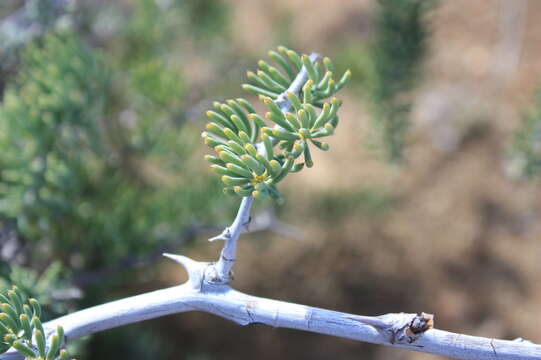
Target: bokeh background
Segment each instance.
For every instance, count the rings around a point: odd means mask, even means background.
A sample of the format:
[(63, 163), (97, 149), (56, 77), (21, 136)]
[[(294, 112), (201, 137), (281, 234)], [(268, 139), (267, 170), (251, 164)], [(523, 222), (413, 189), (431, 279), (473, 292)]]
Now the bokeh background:
[[(159, 256), (164, 251), (182, 253), (201, 260), (215, 260), (221, 245), (205, 241), (233, 219), (239, 200), (222, 195), (220, 182), (201, 157), (208, 152), (199, 135), (205, 124), (203, 114), (214, 101), (243, 96), (240, 85), (266, 52), (282, 44), (303, 53), (318, 52), (334, 59), (339, 73), (350, 67), (354, 77), (339, 96), (344, 100), (338, 132), (329, 140), (331, 151), (314, 153), (314, 167), (288, 177), (281, 187), (286, 203), (257, 202), (253, 232), (241, 238), (234, 287), (251, 294), (366, 315), (405, 311), (435, 313), (436, 328), (494, 338), (524, 338), (541, 343), (541, 185), (541, 97), (537, 103), (536, 90), (541, 82), (541, 2), (524, 0), (342, 0), (338, 1), (100, 0), (2, 0), (0, 10), (0, 286), (15, 284), (44, 305), (48, 318), (115, 299), (181, 283), (187, 278), (180, 268)], [(80, 359), (380, 359), (436, 359), (440, 357), (295, 331), (257, 326), (241, 327), (204, 313), (184, 313), (100, 333), (70, 344), (70, 351)]]

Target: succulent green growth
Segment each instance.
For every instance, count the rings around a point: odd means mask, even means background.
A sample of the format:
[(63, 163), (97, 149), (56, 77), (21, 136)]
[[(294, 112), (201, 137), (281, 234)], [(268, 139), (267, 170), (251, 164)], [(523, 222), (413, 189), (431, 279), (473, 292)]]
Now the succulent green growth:
[[(333, 80), (334, 67), (330, 59), (324, 58), (321, 63), (281, 46), (277, 51), (270, 51), (269, 55), (278, 67), (273, 66), (264, 61), (258, 61), (259, 70), (255, 73), (248, 71), (247, 76), (251, 84), (244, 84), (242, 89), (257, 95), (269, 110), (264, 116), (268, 121), (256, 113), (252, 106), (245, 99), (227, 100), (224, 104), (215, 102), (211, 111), (206, 114), (210, 121), (202, 135), (204, 142), (215, 150), (218, 156), (205, 155), (205, 159), (212, 163), (211, 169), (221, 177), (226, 194), (260, 198), (269, 197), (278, 200), (282, 197), (275, 186), (290, 173), (299, 171), (305, 167), (312, 167), (311, 145), (325, 151), (329, 149), (328, 143), (317, 140), (333, 134), (339, 122), (337, 112), (343, 102), (334, 97), (328, 102), (321, 101), (333, 95), (345, 85), (352, 75), (348, 69), (338, 81)], [(301, 71), (306, 71), (308, 79), (297, 90), (292, 85)], [(277, 98), (285, 98), (289, 105), (284, 107), (277, 104)]]
[[(208, 194), (208, 178), (184, 187), (183, 180), (187, 164), (177, 160), (190, 156), (194, 138), (176, 117), (181, 113), (177, 88), (167, 84), (181, 82), (181, 78), (160, 67), (154, 69), (153, 64), (162, 64), (162, 51), (155, 48), (145, 50), (145, 44), (136, 46), (123, 60), (103, 53), (75, 33), (53, 32), (32, 43), (22, 51), (17, 71), (5, 85), (0, 110), (0, 215), (5, 229), (7, 224), (28, 246), (24, 248), (25, 256), (41, 259), (42, 263), (51, 262), (50, 256), (65, 260), (81, 255), (81, 260), (64, 270), (48, 283), (31, 284), (30, 278), (38, 279), (18, 270), (18, 278), (8, 278), (8, 270), (0, 272), (0, 290), (12, 283), (37, 299), (56, 315), (64, 313), (69, 301), (53, 299), (51, 289), (72, 286), (66, 282), (73, 270), (93, 271), (126, 256), (138, 256), (147, 253), (163, 242), (176, 237), (191, 219), (178, 215), (195, 207), (202, 212), (206, 212), (200, 205), (210, 208), (214, 200)], [(121, 114), (130, 114), (130, 125), (126, 126)], [(146, 171), (143, 164), (157, 167), (158, 171)], [(31, 264), (23, 268), (34, 273)], [(49, 249), (44, 254), (41, 245)], [(155, 2), (144, 0), (150, 6)], [(80, 241), (84, 232), (86, 241)]]
[(305, 103), (313, 103), (331, 96), (343, 88), (351, 76), (351, 71), (347, 70), (338, 81), (333, 78), (334, 67), (330, 58), (324, 58), (322, 62), (324, 70), (322, 70), (319, 62), (313, 63), (310, 60), (308, 55), (300, 55), (295, 52), (284, 47), (280, 46), (278, 52), (270, 51), (269, 56), (275, 62), (280, 69), (272, 66), (262, 60), (258, 62), (259, 70), (255, 73), (248, 71), (247, 76), (251, 84), (242, 84), (243, 89), (251, 93), (268, 97), (273, 100), (277, 99), (280, 94), (286, 92), (294, 80), (296, 75), (303, 67), (307, 70), (309, 81), (302, 90), (302, 97)]
[(9, 290), (0, 294), (0, 340), (0, 354), (5, 352), (13, 348), (28, 359), (57, 360), (67, 360), (69, 357), (66, 351), (60, 349), (62, 341), (64, 337), (64, 332), (62, 326), (57, 326), (56, 331), (51, 337), (48, 345), (45, 336), (45, 332), (39, 318), (41, 315), (41, 308), (37, 300), (31, 298), (27, 300), (24, 295), (15, 285)]

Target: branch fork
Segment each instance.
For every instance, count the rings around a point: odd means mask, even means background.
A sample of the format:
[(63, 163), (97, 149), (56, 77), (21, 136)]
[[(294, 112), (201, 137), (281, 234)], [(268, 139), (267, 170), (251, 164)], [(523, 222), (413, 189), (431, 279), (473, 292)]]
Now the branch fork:
[[(204, 283), (216, 285), (227, 285), (232, 279), (232, 269), (236, 261), (236, 255), (237, 241), (240, 235), (247, 227), (251, 221), (250, 210), (254, 200), (252, 196), (245, 196), (242, 200), (238, 211), (236, 217), (231, 226), (227, 227), (218, 235), (209, 239), (211, 242), (219, 240), (224, 240), (224, 246), (217, 262), (213, 263), (205, 263), (197, 262), (181, 255), (165, 254), (163, 255), (182, 265), (188, 273), (189, 277), (189, 282), (193, 288), (201, 290)], [(279, 95), (275, 102), (283, 112), (289, 111), (291, 104), (287, 96), (288, 93), (298, 94), (308, 78), (308, 74), (307, 69), (303, 66), (295, 79), (286, 91)], [(316, 53), (312, 53), (309, 58), (312, 63), (321, 57)], [(263, 151), (266, 149), (262, 146), (258, 146), (259, 150)]]
[(200, 291), (203, 289), (203, 285), (207, 276), (208, 269), (212, 266), (212, 263), (195, 261), (187, 257), (182, 255), (178, 255), (174, 254), (165, 253), (162, 255), (176, 262), (182, 266), (186, 271), (188, 275), (188, 279), (187, 283), (190, 285), (193, 290)]
[[(232, 269), (236, 260), (236, 248), (238, 238), (242, 232), (249, 224), (251, 219), (250, 215), (250, 211), (253, 201), (253, 196), (245, 196), (242, 200), (236, 217), (231, 226), (225, 228), (222, 233), (208, 240), (211, 241), (224, 240), (224, 246), (217, 262), (210, 264), (206, 271), (206, 280), (214, 284), (228, 284), (232, 277)], [(303, 66), (290, 86), (282, 93), (278, 97), (274, 102), (278, 105), (282, 112), (287, 112), (292, 107), (291, 103), (287, 97), (288, 93), (298, 94), (308, 79), (308, 70)], [(312, 53), (309, 58), (312, 63), (321, 57), (316, 53)], [(264, 147), (258, 146), (261, 151), (265, 151)]]

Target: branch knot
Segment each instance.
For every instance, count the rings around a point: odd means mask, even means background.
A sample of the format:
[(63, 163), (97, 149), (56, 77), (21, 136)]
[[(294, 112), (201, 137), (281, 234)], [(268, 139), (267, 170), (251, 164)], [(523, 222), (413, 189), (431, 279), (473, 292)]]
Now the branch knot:
[(363, 316), (359, 316), (347, 317), (350, 319), (372, 327), (382, 334), (392, 344), (411, 344), (418, 340), (421, 335), (428, 330), (434, 328), (433, 314), (421, 313), (416, 314), (402, 313), (392, 313), (375, 317)]

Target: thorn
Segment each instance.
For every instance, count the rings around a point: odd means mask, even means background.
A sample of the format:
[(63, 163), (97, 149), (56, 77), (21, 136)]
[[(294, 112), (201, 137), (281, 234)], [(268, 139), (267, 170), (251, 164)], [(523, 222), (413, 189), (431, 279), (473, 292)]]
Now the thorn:
[(209, 239), (208, 241), (211, 242), (218, 240), (222, 240), (226, 241), (229, 240), (231, 235), (230, 234), (229, 228), (226, 228), (222, 233), (216, 236)]
[(163, 256), (168, 258), (178, 263), (184, 267), (188, 273), (195, 268), (198, 263), (198, 262), (191, 259), (185, 256), (167, 253), (163, 253)]
[(194, 289), (200, 290), (203, 276), (204, 269), (208, 267), (209, 263), (199, 262), (191, 259), (185, 256), (173, 254), (165, 253), (162, 255), (178, 263), (183, 266), (188, 274), (189, 281)]
[(222, 240), (226, 241), (227, 239), (227, 238), (221, 235), (220, 235), (213, 237), (207, 240), (210, 242), (213, 242), (217, 240)]

